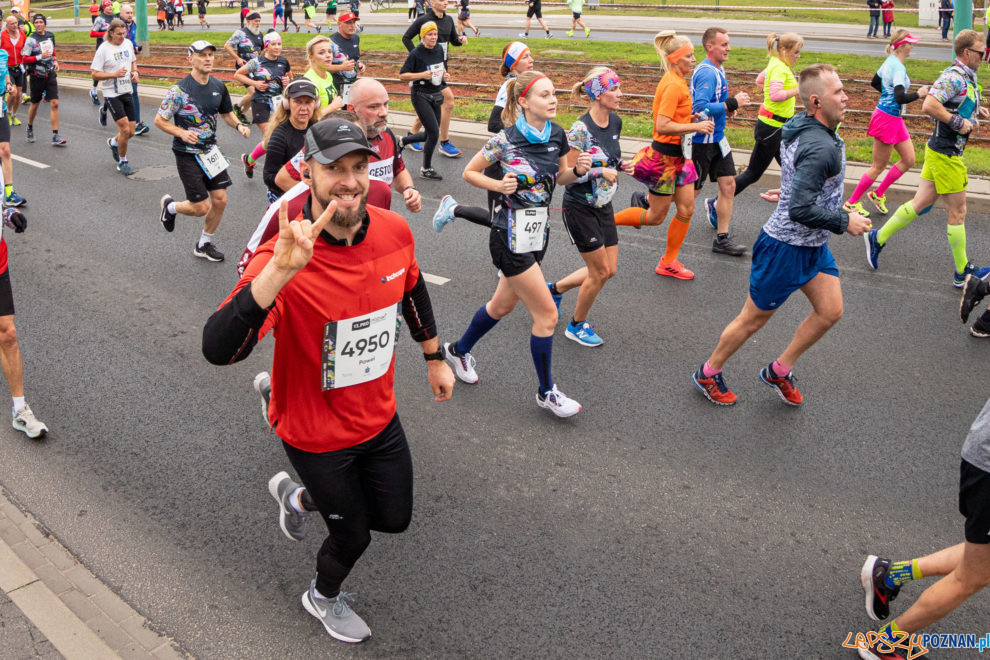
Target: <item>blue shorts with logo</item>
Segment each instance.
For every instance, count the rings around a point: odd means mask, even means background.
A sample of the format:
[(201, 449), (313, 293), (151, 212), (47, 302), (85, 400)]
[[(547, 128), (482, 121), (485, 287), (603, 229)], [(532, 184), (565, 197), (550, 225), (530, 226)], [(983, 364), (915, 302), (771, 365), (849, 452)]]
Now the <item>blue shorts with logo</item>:
[(795, 246), (778, 240), (761, 231), (754, 245), (750, 281), (750, 296), (758, 308), (765, 311), (778, 309), (794, 291), (799, 290), (821, 272), (839, 277), (837, 266), (827, 244), (819, 246)]

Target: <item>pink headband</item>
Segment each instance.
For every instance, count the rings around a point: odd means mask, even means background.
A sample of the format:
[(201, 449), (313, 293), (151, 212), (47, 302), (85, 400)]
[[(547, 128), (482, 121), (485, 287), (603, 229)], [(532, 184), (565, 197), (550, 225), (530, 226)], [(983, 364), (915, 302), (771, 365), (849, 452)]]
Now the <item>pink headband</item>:
[(920, 39), (909, 34), (908, 34), (900, 40), (892, 44), (892, 49), (895, 49), (904, 44), (910, 43), (911, 44), (916, 43), (920, 41)]

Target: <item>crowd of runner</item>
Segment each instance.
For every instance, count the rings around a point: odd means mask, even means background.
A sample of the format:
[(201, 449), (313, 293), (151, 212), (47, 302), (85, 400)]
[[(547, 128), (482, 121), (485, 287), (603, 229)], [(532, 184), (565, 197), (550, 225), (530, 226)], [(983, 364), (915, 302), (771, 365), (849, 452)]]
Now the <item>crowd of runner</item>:
[[(389, 92), (378, 80), (363, 75), (357, 8), (336, 18), (337, 32), (308, 41), (306, 72), (292, 71), (277, 30), (262, 31), (260, 12), (242, 11), (242, 24), (223, 45), (247, 93), (236, 106), (224, 83), (212, 76), (218, 46), (201, 39), (188, 45), (189, 74), (167, 90), (153, 124), (169, 135), (183, 194), (163, 194), (159, 218), (165, 231), (174, 231), (179, 215), (204, 218), (193, 256), (223, 263), (216, 236), (234, 179), (218, 141), (218, 118), (248, 140), (255, 124), (262, 139), (239, 159), (248, 179), (262, 159), (267, 209), (237, 263), (238, 283), (205, 325), (202, 352), (215, 365), (246, 359), (259, 339), (275, 331), (273, 367), (255, 378), (267, 423), (280, 439), (301, 483), (281, 471), (269, 483), (283, 533), (292, 540), (304, 538), (311, 513), (319, 513), (329, 529), (302, 605), (338, 640), (360, 643), (371, 635), (341, 586), (375, 531), (399, 533), (409, 525), (412, 508), (412, 469), (408, 445), (396, 411), (393, 355), (400, 315), (427, 362), (429, 386), (439, 402), (450, 399), (455, 381), (480, 383), (473, 348), (521, 302), (532, 318), (529, 347), (536, 374), (535, 404), (561, 418), (579, 414), (582, 405), (560, 390), (552, 372), (552, 348), (564, 293), (579, 290), (563, 336), (587, 348), (605, 344), (589, 319), (594, 302), (618, 271), (619, 227), (668, 226), (655, 274), (686, 282), (695, 275), (679, 258), (697, 204), (714, 231), (712, 252), (739, 258), (748, 250), (729, 236), (735, 196), (758, 181), (774, 159), (781, 165), (780, 188), (762, 193), (774, 206), (752, 249), (749, 295), (691, 381), (715, 405), (738, 403), (721, 370), (729, 359), (799, 289), (813, 307), (783, 351), (758, 371), (758, 379), (790, 406), (803, 405), (792, 367), (844, 315), (839, 273), (827, 243), (832, 234), (864, 237), (868, 263), (874, 270), (891, 237), (942, 200), (948, 212), (947, 235), (963, 323), (990, 292), (990, 270), (971, 263), (966, 250), (966, 167), (962, 158), (971, 130), (990, 113), (980, 102), (977, 71), (986, 54), (980, 34), (966, 29), (955, 38), (955, 58), (932, 85), (912, 90), (906, 64), (917, 38), (901, 28), (890, 35), (887, 59), (872, 81), (881, 96), (870, 122), (874, 162), (845, 199), (845, 145), (837, 133), (848, 99), (835, 68), (819, 63), (794, 71), (804, 43), (797, 33), (770, 34), (766, 40), (768, 64), (755, 81), (764, 89), (758, 104), (745, 92), (731, 93), (724, 68), (731, 51), (728, 31), (710, 27), (700, 39), (706, 58), (697, 63), (691, 39), (668, 30), (653, 40), (663, 74), (655, 89), (651, 143), (629, 159), (622, 155), (621, 76), (608, 66), (591, 67), (580, 81), (566, 81), (588, 109), (568, 127), (557, 125), (557, 85), (539, 70), (525, 42), (513, 41), (502, 50), (501, 81), (487, 126), (493, 137), (465, 163), (463, 177), (488, 203), (475, 206), (444, 196), (432, 219), (437, 233), (461, 220), (486, 228), (497, 284), (491, 298), (462, 320), (463, 331), (442, 342), (406, 218), (391, 209), (393, 191), (410, 214), (420, 212), (423, 200), (402, 154), (406, 148), (423, 153), (418, 179), (440, 180), (432, 156), (461, 157), (448, 134), (455, 97), (450, 86), (449, 47), (466, 45), (467, 1), (455, 20), (446, 14), (447, 0), (432, 0), (401, 37), (408, 53), (398, 75), (409, 84), (418, 125), (401, 138), (388, 129)], [(959, 509), (966, 518), (965, 542), (921, 559), (894, 562), (871, 555), (860, 571), (868, 615), (877, 621), (890, 617), (889, 603), (905, 583), (929, 576), (944, 576), (903, 615), (885, 624), (863, 658), (899, 658), (898, 639), (937, 620), (990, 581), (990, 401), (964, 445)], [(22, 93), (29, 104), (24, 138), (31, 143), (40, 103), (48, 103), (53, 147), (67, 145), (58, 128), (58, 54), (44, 15), (34, 14), (30, 34), (10, 15), (0, 38), (0, 70), (9, 91), (0, 120), (0, 160), (4, 191), (3, 224), (18, 233), (25, 230), (24, 199), (13, 190), (10, 139)], [(105, 1), (93, 22), (92, 99), (104, 127), (111, 116), (117, 132), (106, 141), (117, 171), (129, 176), (128, 143), (150, 129), (141, 122), (133, 8)], [(0, 235), (0, 359), (12, 396), (13, 427), (36, 439), (48, 432), (25, 401), (5, 243)], [(917, 102), (934, 121), (918, 191), (876, 228), (869, 215), (887, 216), (886, 192), (916, 161), (904, 120), (904, 105)], [(549, 245), (552, 200), (559, 184), (565, 231), (583, 263), (565, 278), (548, 282), (540, 267)], [(742, 112), (755, 113), (754, 146), (745, 170), (737, 174), (725, 122)], [(620, 172), (635, 180), (629, 207), (614, 209)], [(974, 337), (990, 338), (990, 308), (969, 329)], [(277, 17), (292, 20), (288, 2), (276, 4)], [(526, 21), (535, 16), (550, 36), (535, 0)], [(317, 4), (303, 2), (308, 30)], [(874, 190), (895, 149), (900, 157)], [(700, 196), (706, 179), (717, 187), (712, 197)], [(584, 27), (577, 4), (572, 25)]]

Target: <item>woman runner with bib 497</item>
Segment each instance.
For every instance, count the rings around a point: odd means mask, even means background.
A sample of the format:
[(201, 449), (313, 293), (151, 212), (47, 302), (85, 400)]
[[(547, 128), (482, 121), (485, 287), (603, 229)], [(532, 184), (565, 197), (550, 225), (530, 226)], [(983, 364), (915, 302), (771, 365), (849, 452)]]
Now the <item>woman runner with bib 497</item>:
[[(506, 127), (488, 141), (483, 149), (473, 157), (464, 170), (463, 179), (476, 187), (501, 193), (490, 231), (489, 248), (493, 263), (501, 272), (495, 293), (489, 301), (478, 309), (465, 332), (456, 342), (445, 344), (445, 355), (460, 381), (476, 384), (475, 359), (470, 352), (476, 343), (521, 301), (533, 317), (530, 347), (539, 382), (536, 403), (560, 417), (569, 417), (581, 411), (580, 404), (559, 391), (551, 375), (551, 359), (553, 336), (558, 317), (557, 309), (540, 267), (547, 246), (549, 210), (552, 194), (557, 184), (566, 185), (576, 181), (591, 169), (591, 156), (586, 153), (579, 154), (574, 167), (568, 167), (566, 155), (570, 148), (564, 130), (552, 121), (556, 114), (557, 103), (553, 83), (538, 71), (529, 71), (508, 82), (506, 103), (503, 116)], [(500, 180), (484, 175), (485, 167), (494, 162), (500, 162), (504, 174)]]

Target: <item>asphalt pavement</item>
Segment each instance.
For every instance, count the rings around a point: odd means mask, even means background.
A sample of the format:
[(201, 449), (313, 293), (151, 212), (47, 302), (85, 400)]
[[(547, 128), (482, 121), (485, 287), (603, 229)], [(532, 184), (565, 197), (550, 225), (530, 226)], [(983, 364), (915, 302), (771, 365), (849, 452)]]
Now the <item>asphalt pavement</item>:
[[(710, 405), (689, 379), (747, 296), (749, 260), (712, 254), (712, 231), (697, 213), (680, 259), (698, 275), (692, 283), (664, 279), (652, 272), (664, 246), (665, 228), (620, 229), (620, 266), (590, 314), (605, 346), (587, 350), (557, 335), (553, 373), (561, 389), (585, 406), (577, 417), (560, 421), (534, 405), (536, 381), (528, 349), (529, 318), (521, 307), (475, 347), (480, 383), (456, 386), (452, 402), (433, 402), (419, 348), (404, 333), (397, 353), (396, 392), (417, 470), (413, 526), (402, 536), (377, 535), (345, 586), (375, 635), (360, 647), (334, 643), (300, 605), (322, 538), (317, 524), (304, 542), (290, 543), (280, 532), (266, 480), (290, 464), (262, 420), (251, 378), (271, 365), (270, 339), (245, 361), (222, 369), (205, 363), (200, 351), (202, 325), (236, 281), (234, 264), (266, 204), (260, 175), (249, 181), (235, 166), (230, 201), (216, 241), (229, 259), (214, 265), (191, 256), (202, 222), (180, 217), (174, 234), (165, 233), (158, 222), (160, 196), (181, 193), (167, 136), (157, 131), (131, 142), (132, 181), (115, 172), (94, 107), (82, 92), (66, 91), (61, 106), (66, 149), (50, 147), (46, 108), (35, 126), (38, 143), (24, 144), (22, 128), (13, 128), (13, 153), (49, 167), (15, 163), (15, 188), (29, 200), (27, 233), (7, 235), (28, 401), (52, 432), (43, 443), (0, 430), (0, 482), (99, 578), (191, 654), (210, 657), (853, 657), (841, 644), (848, 632), (870, 630), (857, 577), (866, 553), (912, 558), (962, 540), (963, 522), (956, 510), (960, 446), (988, 393), (980, 378), (990, 342), (973, 339), (959, 321), (943, 209), (936, 209), (890, 240), (877, 273), (867, 269), (862, 239), (838, 235), (830, 241), (842, 275), (846, 317), (795, 367), (806, 405), (790, 409), (756, 379), (758, 370), (777, 357), (810, 307), (798, 294), (728, 363), (724, 375), (741, 399), (731, 410)], [(466, 160), (436, 159), (444, 182), (415, 181), (424, 195), (424, 212), (408, 215), (422, 270), (450, 280), (430, 288), (443, 340), (455, 339), (496, 286), (484, 229), (458, 221), (437, 236), (429, 220), (442, 194), (483, 205), (484, 193), (469, 187), (458, 176)], [(752, 187), (737, 199), (734, 237), (751, 244), (771, 210)], [(556, 214), (544, 272), (555, 279), (582, 265)], [(987, 593), (975, 597), (931, 631), (986, 633)], [(969, 252), (974, 262), (990, 263), (986, 216), (969, 214)], [(221, 126), (221, 147), (232, 161), (254, 143)], [(907, 586), (892, 609), (899, 613), (926, 585)], [(619, 205), (640, 185), (623, 176)], [(565, 295), (562, 317), (573, 311), (574, 292)]]

